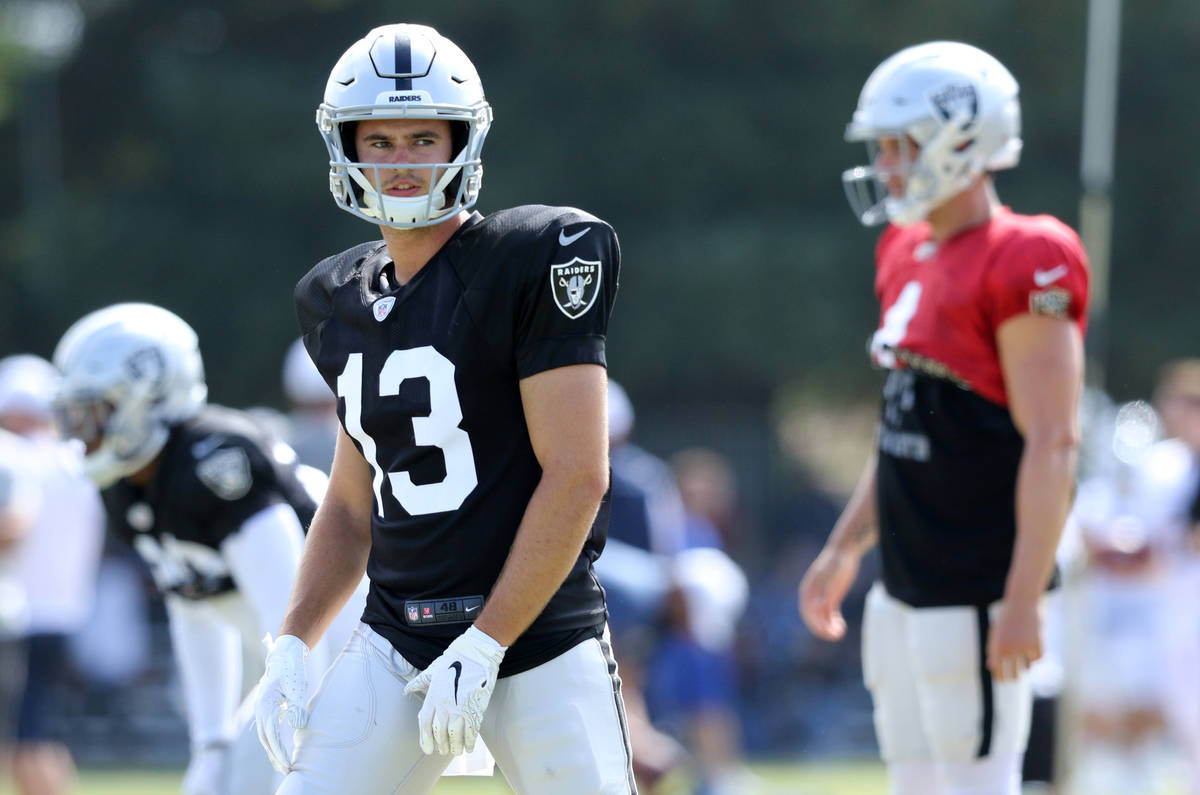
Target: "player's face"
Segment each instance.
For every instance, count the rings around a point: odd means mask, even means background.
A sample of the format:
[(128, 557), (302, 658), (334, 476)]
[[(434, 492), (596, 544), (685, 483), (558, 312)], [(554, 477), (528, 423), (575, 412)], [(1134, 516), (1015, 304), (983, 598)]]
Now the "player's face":
[(1200, 451), (1200, 392), (1188, 389), (1173, 389), (1159, 399), (1159, 409), (1166, 436), (1178, 438), (1194, 451)]
[(903, 197), (905, 190), (905, 176), (909, 167), (919, 154), (919, 146), (911, 137), (887, 137), (878, 139), (878, 151), (874, 165), (878, 170), (887, 174), (886, 183), (889, 193), (896, 197)]
[(103, 440), (104, 430), (114, 410), (111, 405), (103, 401), (93, 401), (83, 402), (71, 401), (56, 405), (57, 420), (60, 431), (65, 437), (81, 440), (85, 444), (88, 455), (97, 451)]
[(428, 194), (430, 185), (434, 180), (434, 170), (421, 164), (446, 163), (452, 159), (451, 123), (444, 120), (407, 119), (375, 119), (359, 122), (355, 132), (356, 149), (359, 162), (371, 164), (398, 164), (397, 168), (380, 169), (364, 168), (364, 172), (373, 185), (385, 194), (401, 197), (414, 197)]

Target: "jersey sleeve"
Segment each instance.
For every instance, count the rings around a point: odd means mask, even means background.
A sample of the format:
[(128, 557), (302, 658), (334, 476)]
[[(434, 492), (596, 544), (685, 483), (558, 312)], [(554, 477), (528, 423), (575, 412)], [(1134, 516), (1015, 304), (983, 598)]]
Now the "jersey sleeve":
[(620, 262), (619, 245), (614, 231), (606, 222), (583, 214), (578, 218), (560, 217), (546, 228), (538, 246), (531, 247), (536, 254), (526, 268), (520, 287), (514, 339), (518, 377), (524, 378), (542, 371), (568, 365), (589, 363), (606, 366), (605, 341), (609, 319), (617, 292)]
[(250, 440), (236, 435), (227, 435), (193, 458), (193, 468), (184, 481), (184, 492), (181, 496), (209, 543), (215, 546), (237, 531), (245, 521), (267, 507), (286, 501), (279, 485), (276, 470), (265, 452)]
[(1012, 317), (1024, 314), (1041, 315), (1069, 320), (1083, 326), (1088, 308), (1089, 275), (1087, 260), (1081, 244), (1073, 232), (1065, 227), (1058, 229), (1022, 234), (1002, 249), (995, 265), (988, 272), (986, 293), (990, 299), (989, 312), (992, 329), (997, 328)]

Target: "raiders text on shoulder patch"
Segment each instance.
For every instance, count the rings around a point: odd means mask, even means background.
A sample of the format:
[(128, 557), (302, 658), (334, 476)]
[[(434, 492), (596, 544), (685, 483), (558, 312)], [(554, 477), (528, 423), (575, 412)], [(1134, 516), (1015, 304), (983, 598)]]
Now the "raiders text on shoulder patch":
[(211, 454), (197, 464), (197, 474), (200, 480), (222, 499), (231, 501), (239, 499), (248, 493), (252, 484), (252, 478), (249, 459), (244, 450), (237, 446), (219, 450)]
[(595, 301), (599, 291), (602, 274), (601, 261), (588, 261), (575, 258), (564, 264), (551, 264), (550, 269), (550, 277), (553, 294), (556, 305), (568, 318), (576, 319), (589, 310)]
[(1044, 290), (1038, 291), (1031, 291), (1029, 295), (1029, 306), (1031, 314), (1060, 318), (1067, 318), (1071, 303), (1071, 295), (1068, 290), (1060, 287), (1055, 287)]

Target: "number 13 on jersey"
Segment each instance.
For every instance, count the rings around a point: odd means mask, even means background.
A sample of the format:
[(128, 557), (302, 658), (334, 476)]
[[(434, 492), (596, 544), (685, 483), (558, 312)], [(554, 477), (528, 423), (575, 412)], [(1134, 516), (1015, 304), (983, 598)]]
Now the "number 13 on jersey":
[[(429, 417), (411, 417), (415, 446), (431, 446), (439, 448), (444, 458), (446, 475), (441, 482), (415, 485), (407, 471), (386, 472), (394, 497), (409, 515), (422, 515), (457, 510), (478, 483), (470, 436), (458, 426), (463, 417), (454, 377), (455, 365), (430, 345), (417, 348), (393, 351), (386, 359), (378, 376), (380, 398), (398, 395), (401, 384), (407, 379), (426, 378), (429, 384), (430, 406)], [(363, 353), (352, 353), (337, 380), (337, 394), (345, 400), (345, 430), (360, 446), (373, 474), (372, 480), (377, 513), (384, 515), (382, 484), (385, 472), (379, 461), (376, 441), (362, 428), (362, 397), (364, 386)]]

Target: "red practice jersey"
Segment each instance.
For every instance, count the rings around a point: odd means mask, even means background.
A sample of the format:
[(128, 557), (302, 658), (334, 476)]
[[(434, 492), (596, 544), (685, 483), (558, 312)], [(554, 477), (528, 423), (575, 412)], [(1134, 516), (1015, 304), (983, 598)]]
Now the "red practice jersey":
[(879, 444), (877, 491), (884, 581), (891, 595), (915, 606), (985, 604), (1001, 597), (1015, 539), (1015, 484), (1023, 442), (1012, 421), (996, 341), (997, 330), (1008, 320), (1027, 313), (1059, 317), (1085, 330), (1089, 279), (1086, 256), (1074, 231), (1051, 216), (1021, 216), (1003, 208), (992, 220), (939, 243), (930, 240), (928, 223), (886, 229), (877, 247), (876, 291), (882, 318), (869, 346), (873, 361), (892, 372), (885, 385)]

